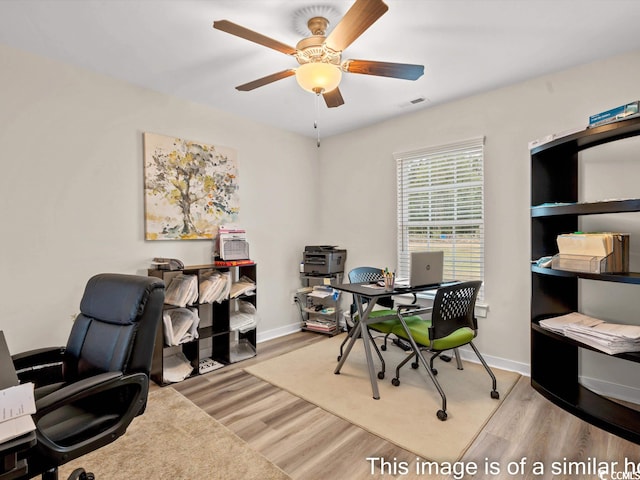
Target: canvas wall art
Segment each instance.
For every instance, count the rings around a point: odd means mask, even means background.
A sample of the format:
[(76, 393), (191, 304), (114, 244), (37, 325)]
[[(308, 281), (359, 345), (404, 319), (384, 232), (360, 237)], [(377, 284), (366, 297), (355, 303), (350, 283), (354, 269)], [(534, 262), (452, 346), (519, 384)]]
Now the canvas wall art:
[(239, 192), (236, 150), (228, 147), (209, 145), (203, 143), (150, 133), (144, 133), (145, 225), (145, 239), (150, 240), (178, 240), (211, 239), (215, 237), (219, 224), (234, 223), (239, 213)]

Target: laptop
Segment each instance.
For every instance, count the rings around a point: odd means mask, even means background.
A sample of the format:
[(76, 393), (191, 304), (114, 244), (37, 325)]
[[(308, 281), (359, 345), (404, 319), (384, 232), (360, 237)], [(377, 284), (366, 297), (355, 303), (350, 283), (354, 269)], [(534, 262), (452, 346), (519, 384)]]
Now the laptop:
[(414, 288), (439, 284), (443, 282), (443, 269), (444, 251), (432, 251), (430, 252), (410, 252), (410, 275), (409, 279), (399, 279), (394, 283), (399, 287), (407, 287)]

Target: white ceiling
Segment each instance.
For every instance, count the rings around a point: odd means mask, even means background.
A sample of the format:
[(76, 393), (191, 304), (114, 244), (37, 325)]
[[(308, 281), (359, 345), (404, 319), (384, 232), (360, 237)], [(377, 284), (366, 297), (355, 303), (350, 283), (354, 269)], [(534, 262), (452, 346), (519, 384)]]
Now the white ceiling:
[[(168, 0), (0, 0), (0, 42), (96, 71), (141, 86), (206, 105), (307, 136), (316, 136), (312, 125), (317, 117), (323, 138), (431, 106), (623, 52), (640, 49), (640, 0), (385, 0), (390, 9), (342, 54), (346, 58), (424, 64), (425, 76), (413, 81), (344, 73), (340, 88), (346, 104), (329, 110), (322, 100), (316, 113), (316, 96), (300, 89), (293, 76), (248, 92), (239, 92), (233, 87), (297, 65), (293, 57), (211, 28), (214, 20), (226, 19), (292, 46), (302, 37), (296, 30), (296, 11), (330, 5), (342, 16), (354, 2), (350, 0)], [(414, 105), (409, 101), (422, 97), (427, 101)]]

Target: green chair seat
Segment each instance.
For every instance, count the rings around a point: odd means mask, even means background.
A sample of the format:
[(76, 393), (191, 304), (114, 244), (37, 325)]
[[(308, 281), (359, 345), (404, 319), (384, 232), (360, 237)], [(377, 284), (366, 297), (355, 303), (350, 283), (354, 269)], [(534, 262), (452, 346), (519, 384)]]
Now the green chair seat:
[[(372, 323), (368, 323), (368, 328), (375, 330), (381, 333), (390, 334), (394, 326), (398, 323), (398, 319), (396, 310), (386, 309), (380, 309), (376, 310), (372, 310), (369, 315), (369, 319), (389, 317), (378, 322)], [(354, 319), (356, 322), (359, 321), (359, 315), (355, 314)]]
[[(400, 328), (404, 332), (403, 328), (398, 319), (396, 310), (388, 310), (385, 312), (390, 312), (393, 314), (393, 318), (389, 318), (380, 322), (370, 323), (366, 326), (371, 329), (385, 334), (395, 333), (396, 328)], [(412, 321), (410, 322), (423, 321), (419, 316), (410, 316), (405, 319), (405, 321)], [(370, 315), (369, 319), (370, 318), (376, 318), (384, 315)]]
[[(468, 327), (462, 327), (456, 330), (447, 336), (435, 340), (432, 346), (429, 336), (429, 329), (431, 326), (431, 320), (424, 321), (417, 317), (407, 317), (405, 321), (410, 332), (417, 344), (424, 346), (435, 351), (442, 351), (456, 348), (466, 344), (473, 340), (474, 336), (474, 331)], [(402, 325), (397, 323), (393, 328), (391, 333), (408, 340), (408, 336)]]

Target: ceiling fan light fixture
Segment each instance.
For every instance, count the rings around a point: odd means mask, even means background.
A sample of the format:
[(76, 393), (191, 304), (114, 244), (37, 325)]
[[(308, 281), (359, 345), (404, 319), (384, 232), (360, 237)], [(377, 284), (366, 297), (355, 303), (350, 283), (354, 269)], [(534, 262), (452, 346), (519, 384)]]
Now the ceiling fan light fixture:
[(331, 64), (320, 62), (306, 63), (299, 66), (296, 70), (296, 79), (301, 88), (307, 91), (318, 94), (325, 92), (329, 92), (337, 88), (341, 80), (342, 72), (339, 67)]

